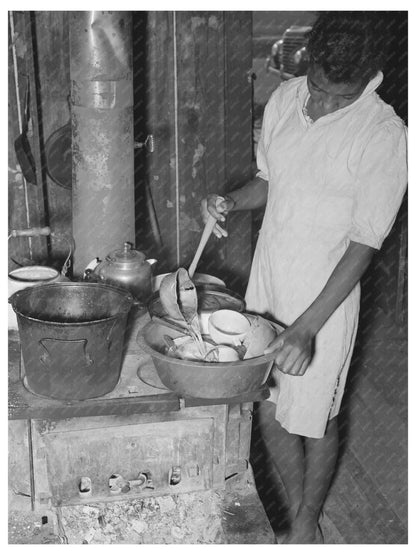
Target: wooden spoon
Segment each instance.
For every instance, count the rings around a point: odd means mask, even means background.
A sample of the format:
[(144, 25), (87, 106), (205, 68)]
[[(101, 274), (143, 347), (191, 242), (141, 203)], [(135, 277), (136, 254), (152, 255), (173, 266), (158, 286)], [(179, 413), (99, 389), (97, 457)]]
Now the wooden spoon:
[(197, 249), (193, 259), (189, 267), (188, 272), (190, 278), (192, 279), (196, 269), (198, 263), (204, 249), (217, 221), (212, 215), (209, 215), (204, 229)]

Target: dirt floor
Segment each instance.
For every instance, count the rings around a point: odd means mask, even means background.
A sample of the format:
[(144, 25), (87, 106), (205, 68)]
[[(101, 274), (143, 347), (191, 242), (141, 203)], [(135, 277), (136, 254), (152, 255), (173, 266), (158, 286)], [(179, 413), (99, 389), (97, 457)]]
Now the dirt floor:
[(62, 529), (69, 544), (99, 544), (108, 543), (127, 544), (224, 543), (224, 536), (221, 524), (222, 516), (222, 501), (220, 493), (210, 491), (196, 494), (184, 494), (174, 497), (170, 496), (140, 499), (122, 503), (102, 503), (80, 507), (63, 507), (58, 513)]
[(203, 544), (275, 544), (275, 537), (254, 485), (254, 477), (250, 470), (227, 483), (224, 490), (211, 490), (188, 493), (172, 496), (158, 496), (103, 503), (93, 502), (83, 505), (56, 507), (43, 512), (30, 511), (30, 499), (25, 498), (17, 509), (9, 510), (9, 544)]
[(56, 509), (54, 516), (51, 512), (47, 524), (42, 525), (42, 515), (36, 513), (10, 511), (9, 516), (9, 544), (59, 543), (72, 544), (193, 544), (202, 543), (207, 544), (226, 543), (222, 523), (224, 518), (223, 511), (223, 494), (217, 490), (179, 495), (129, 500), (124, 502), (96, 503), (80, 506), (67, 506)]
[(58, 544), (63, 543), (60, 537), (55, 532), (55, 519), (53, 514), (48, 511), (40, 513), (30, 511), (30, 510), (9, 510), (8, 517), (8, 544)]

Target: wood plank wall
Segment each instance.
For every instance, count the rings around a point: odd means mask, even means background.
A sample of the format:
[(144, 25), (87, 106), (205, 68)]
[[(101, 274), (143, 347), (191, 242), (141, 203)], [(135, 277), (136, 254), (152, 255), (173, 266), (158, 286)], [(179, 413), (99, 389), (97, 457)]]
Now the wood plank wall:
[[(225, 12), (226, 31), (226, 80), (225, 84), (226, 100), (226, 140), (224, 149), (226, 157), (226, 192), (239, 187), (251, 177), (251, 173), (253, 153), (252, 132), (253, 127), (252, 120), (253, 92), (251, 77), (252, 51), (252, 41), (247, 39), (252, 36), (252, 16), (250, 12)], [(228, 228), (229, 236), (226, 243), (226, 253), (224, 259), (225, 271), (233, 278), (226, 284), (232, 289), (241, 292), (245, 290), (251, 263), (252, 215), (250, 211), (231, 214)]]
[[(29, 208), (29, 222), (31, 227), (49, 225), (56, 236), (51, 242), (49, 250), (45, 239), (33, 238), (33, 259), (41, 263), (48, 258), (57, 261), (65, 258), (68, 252), (68, 245), (65, 237), (72, 234), (72, 220), (71, 191), (58, 186), (47, 175), (44, 154), (44, 146), (49, 136), (70, 120), (67, 98), (70, 90), (69, 75), (68, 20), (66, 12), (44, 12), (13, 12), (15, 25), (17, 50), (18, 78), (21, 90), (20, 101), (22, 109), (26, 84), (30, 84), (30, 104), (31, 122), (29, 140), (36, 165), (37, 185), (28, 184)], [(9, 171), (9, 229), (24, 229), (28, 227), (27, 223), (22, 182), (14, 179), (14, 175)], [(9, 168), (15, 168), (17, 162), (12, 143), (18, 134), (15, 83), (10, 48), (9, 51)], [(30, 257), (27, 239), (10, 239), (9, 256), (19, 260)]]
[[(172, 12), (150, 12), (148, 16), (147, 29), (147, 59), (145, 80), (147, 84), (147, 109), (148, 131), (154, 136), (155, 144), (155, 149), (153, 153), (147, 156), (147, 177), (149, 189), (154, 205), (159, 230), (162, 242), (161, 248), (156, 249), (153, 235), (149, 233), (148, 226), (146, 235), (135, 241), (144, 248), (148, 254), (158, 258), (158, 265), (156, 269), (158, 273), (168, 272), (176, 266), (176, 248), (177, 240), (175, 202), (176, 194), (174, 165), (175, 141), (174, 127), (175, 117), (173, 70), (174, 62)], [(136, 222), (136, 233), (146, 225), (146, 222)], [(137, 52), (134, 56), (134, 74), (136, 80)]]
[[(8, 150), (8, 218), (9, 230), (16, 229), (23, 229), (34, 226), (44, 225), (43, 200), (43, 192), (42, 187), (25, 181), (20, 170), (20, 166), (15, 151), (14, 143), (20, 134), (18, 111), (18, 104), (23, 118), (25, 110), (25, 99), (30, 87), (30, 96), (33, 100), (35, 96), (31, 76), (32, 49), (31, 44), (31, 28), (30, 21), (26, 14), (19, 12), (10, 12), (14, 31), (13, 37), (9, 17), (8, 60), (8, 131), (9, 135)], [(18, 266), (11, 259), (21, 262), (25, 259), (46, 257), (46, 239), (32, 238), (10, 238), (9, 245), (8, 267), (10, 271)], [(32, 124), (35, 117), (32, 110), (27, 136), (33, 146), (34, 133), (33, 131), (36, 126)], [(16, 56), (13, 60), (13, 46)], [(32, 146), (32, 153), (35, 153)]]
[[(148, 103), (148, 116), (150, 131), (155, 136), (155, 152), (149, 157), (148, 180), (156, 210), (163, 246), (159, 253), (158, 272), (162, 272), (190, 264), (204, 226), (200, 216), (200, 200), (210, 192), (224, 193), (242, 184), (251, 177), (252, 145), (252, 86), (248, 78), (251, 67), (251, 14), (245, 12), (156, 12), (149, 14), (148, 29), (149, 88)], [(214, 236), (210, 239), (197, 270), (222, 277), (230, 288), (244, 293), (251, 262), (251, 215), (242, 213), (228, 218), (229, 239), (218, 241)]]
[[(70, 92), (69, 57), (69, 30), (67, 12), (60, 12), (38, 11), (36, 15), (36, 39), (38, 66), (37, 76), (40, 95), (42, 124), (41, 147), (43, 147), (50, 136), (70, 120), (68, 97)], [(56, 236), (52, 242), (52, 256), (61, 258), (66, 256), (68, 252), (68, 245), (64, 238), (72, 234), (72, 196), (71, 191), (60, 186), (53, 182), (48, 175), (44, 175), (47, 189), (47, 204), (49, 215), (49, 225)]]

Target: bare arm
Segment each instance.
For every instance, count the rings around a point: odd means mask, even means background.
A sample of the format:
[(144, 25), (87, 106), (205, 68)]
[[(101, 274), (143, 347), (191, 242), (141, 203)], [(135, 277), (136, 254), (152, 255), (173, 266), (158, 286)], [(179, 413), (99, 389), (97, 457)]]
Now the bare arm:
[(260, 208), (266, 204), (268, 191), (268, 182), (258, 176), (240, 188), (227, 194), (226, 197), (231, 199), (234, 201), (234, 205), (229, 210), (235, 211), (238, 210), (250, 210)]
[(329, 278), (324, 288), (315, 300), (297, 320), (281, 334), (276, 339), (264, 352), (269, 353), (275, 351), (276, 355), (275, 361), (277, 366), (282, 372), (294, 375), (303, 375), (311, 361), (312, 343), (315, 336), (327, 320), (341, 303), (342, 303), (358, 282), (371, 262), (375, 249), (363, 244), (351, 242), (346, 251)]
[[(250, 210), (263, 207), (266, 204), (268, 191), (268, 182), (263, 179), (256, 177), (240, 188), (225, 195), (225, 201), (217, 203), (218, 194), (211, 194), (201, 202), (201, 214), (205, 223), (209, 214), (213, 215), (218, 221), (225, 222), (225, 217), (230, 211), (245, 210)], [(213, 233), (220, 238), (229, 234), (216, 223)]]

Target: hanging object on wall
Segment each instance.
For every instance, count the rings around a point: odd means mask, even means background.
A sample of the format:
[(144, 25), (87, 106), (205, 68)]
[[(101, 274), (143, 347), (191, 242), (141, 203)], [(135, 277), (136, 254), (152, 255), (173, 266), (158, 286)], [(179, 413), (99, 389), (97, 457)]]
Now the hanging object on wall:
[(72, 190), (72, 135), (71, 112), (70, 94), (68, 94), (67, 103), (69, 114), (69, 119), (67, 123), (57, 129), (50, 135), (45, 144), (46, 171), (51, 180), (56, 184), (66, 189)]
[(30, 117), (29, 104), (30, 106), (30, 93), (29, 84), (28, 82), (25, 94), (24, 109), (22, 117), (22, 127), (20, 135), (16, 139), (14, 143), (16, 156), (24, 177), (26, 181), (33, 184), (37, 184), (35, 163), (28, 137), (28, 133)]
[[(155, 241), (159, 249), (163, 248), (163, 243), (155, 207), (152, 194), (151, 188), (148, 178), (145, 182), (145, 187), (146, 205), (149, 217), (152, 233)], [(136, 151), (141, 149), (145, 150), (149, 153), (153, 153), (155, 149), (155, 145), (154, 136), (150, 133), (146, 138), (144, 142), (134, 142), (134, 148)]]
[(71, 121), (54, 131), (47, 140), (45, 145), (46, 165), (47, 173), (51, 180), (58, 185), (66, 189), (72, 189), (72, 138)]

